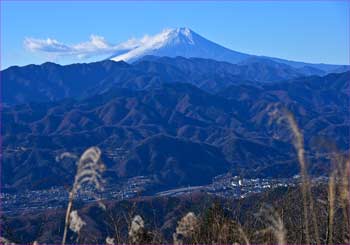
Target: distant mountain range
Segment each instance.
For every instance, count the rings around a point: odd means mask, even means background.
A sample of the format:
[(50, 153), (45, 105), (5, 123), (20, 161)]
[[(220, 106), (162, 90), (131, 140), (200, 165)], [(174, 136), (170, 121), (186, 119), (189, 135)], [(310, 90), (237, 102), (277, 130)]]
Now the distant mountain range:
[(181, 56), (187, 58), (198, 58), (211, 59), (219, 61), (225, 61), (234, 64), (242, 63), (247, 64), (251, 62), (256, 63), (262, 63), (270, 61), (291, 66), (291, 67), (306, 71), (313, 75), (320, 74), (320, 72), (330, 73), (331, 72), (344, 72), (345, 70), (349, 70), (349, 66), (322, 64), (313, 64), (302, 62), (293, 61), (270, 57), (247, 54), (231, 50), (206, 39), (195, 32), (188, 28), (177, 28), (171, 29), (170, 28), (164, 30), (160, 33), (153, 36), (147, 36), (139, 40), (133, 39), (119, 45), (124, 48), (108, 59), (116, 61), (134, 62), (148, 55), (163, 57), (163, 56), (172, 57)]
[(45, 63), (41, 65), (31, 65), (20, 67), (14, 66), (2, 71), (2, 78), (3, 104), (16, 104), (34, 101), (54, 101), (70, 97), (83, 98), (104, 92), (113, 87), (119, 87), (139, 90), (154, 87), (158, 87), (162, 84), (180, 82), (192, 84), (211, 93), (215, 93), (234, 84), (248, 84), (260, 82), (264, 83), (282, 81), (315, 74), (324, 76), (325, 72), (315, 69), (297, 68), (267, 59), (259, 59), (251, 58), (239, 64), (232, 64), (227, 62), (198, 58), (186, 58), (180, 57), (172, 58), (166, 57), (146, 56), (132, 64), (121, 61), (117, 62), (109, 60), (86, 64), (75, 64), (62, 66), (54, 63)]

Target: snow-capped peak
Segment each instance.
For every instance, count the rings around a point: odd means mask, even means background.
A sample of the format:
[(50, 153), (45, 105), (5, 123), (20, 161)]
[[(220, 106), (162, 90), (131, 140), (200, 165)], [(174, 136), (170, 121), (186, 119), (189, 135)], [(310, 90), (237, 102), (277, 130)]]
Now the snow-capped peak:
[(188, 28), (177, 28), (175, 29), (166, 29), (162, 32), (165, 32), (168, 38), (168, 40), (170, 40), (174, 42), (186, 42), (190, 44), (194, 44), (193, 38), (192, 35), (193, 32)]
[(185, 27), (180, 28), (168, 28), (157, 34), (153, 35), (146, 35), (139, 39), (131, 39), (118, 45), (122, 48), (114, 55), (110, 59), (115, 61), (119, 61), (123, 60), (127, 62), (132, 62), (147, 55), (176, 57), (175, 56), (208, 58), (215, 59), (215, 58), (220, 60), (220, 56), (224, 56), (225, 60), (228, 58), (232, 61), (241, 60), (241, 55), (246, 56), (246, 55), (227, 49), (204, 38), (194, 32), (190, 29)]
[(123, 54), (119, 54), (111, 58), (112, 60), (117, 61), (123, 60), (126, 61), (136, 60), (136, 59), (148, 54), (153, 50), (156, 50), (167, 45), (176, 45), (183, 44), (194, 45), (194, 42), (192, 32), (189, 28), (166, 28), (162, 32), (155, 35), (149, 36), (151, 35), (146, 35), (140, 39), (131, 39), (119, 45), (123, 50), (129, 51)]
[(192, 35), (192, 31), (188, 28), (178, 28), (174, 29), (169, 28), (165, 29), (160, 33), (153, 36), (149, 36), (147, 35), (143, 37), (140, 41), (140, 45), (142, 45), (150, 47), (156, 47), (171, 42), (184, 42), (193, 43)]

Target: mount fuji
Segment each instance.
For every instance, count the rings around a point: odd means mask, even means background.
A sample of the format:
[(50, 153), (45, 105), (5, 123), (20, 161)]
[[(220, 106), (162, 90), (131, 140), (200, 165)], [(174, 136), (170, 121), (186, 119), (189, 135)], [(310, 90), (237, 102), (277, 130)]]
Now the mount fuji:
[(164, 30), (160, 33), (152, 36), (147, 35), (140, 39), (132, 39), (119, 45), (124, 48), (108, 58), (114, 61), (124, 61), (130, 63), (134, 62), (146, 56), (161, 56), (174, 57), (181, 56), (187, 58), (198, 58), (211, 59), (219, 61), (223, 61), (235, 64), (262, 63), (267, 62), (271, 64), (271, 62), (288, 65), (294, 68), (307, 70), (311, 75), (320, 73), (341, 72), (348, 70), (349, 66), (323, 64), (313, 64), (302, 62), (286, 60), (278, 58), (263, 56), (258, 56), (239, 52), (226, 48), (203, 37), (190, 29), (185, 27), (186, 28), (169, 28)]
[(222, 61), (227, 61), (233, 63), (238, 63), (250, 57), (250, 55), (230, 50), (222, 46), (208, 40), (204, 38), (188, 28), (178, 28), (174, 29), (165, 29), (160, 33), (153, 36), (146, 36), (131, 46), (136, 46), (124, 53), (113, 56), (109, 59), (116, 61), (120, 61), (133, 62), (147, 55), (158, 56), (165, 56), (172, 57), (181, 56), (187, 58), (193, 57), (211, 59)]

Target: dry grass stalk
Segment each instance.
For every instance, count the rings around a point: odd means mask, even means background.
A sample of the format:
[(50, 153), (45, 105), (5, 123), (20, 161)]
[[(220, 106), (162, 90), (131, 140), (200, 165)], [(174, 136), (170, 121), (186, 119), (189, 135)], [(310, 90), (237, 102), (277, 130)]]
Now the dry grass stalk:
[(268, 108), (270, 117), (276, 119), (277, 117), (277, 122), (279, 123), (283, 121), (286, 121), (290, 128), (294, 138), (293, 143), (294, 147), (296, 150), (300, 167), (302, 183), (303, 209), (305, 236), (305, 241), (308, 245), (312, 241), (310, 240), (309, 223), (309, 207), (310, 209), (310, 214), (312, 217), (316, 243), (320, 244), (319, 236), (316, 217), (314, 211), (314, 204), (311, 191), (309, 179), (307, 172), (307, 165), (305, 157), (304, 139), (301, 131), (292, 113), (277, 103), (278, 104), (271, 104)]
[(278, 244), (287, 244), (286, 239), (286, 231), (282, 219), (276, 211), (275, 211), (271, 208), (264, 208), (260, 210), (260, 216), (263, 216), (267, 221), (269, 225), (264, 231), (264, 232), (271, 231), (274, 236), (277, 243)]
[(240, 224), (238, 227), (238, 230), (241, 237), (244, 241), (246, 245), (249, 245), (250, 243), (250, 242), (246, 234), (242, 228)]
[(334, 221), (335, 205), (336, 186), (335, 184), (337, 172), (335, 168), (332, 173), (329, 179), (328, 184), (328, 222), (327, 233), (326, 242), (327, 244), (331, 244), (333, 240), (333, 225)]
[(341, 205), (343, 212), (343, 217), (345, 222), (343, 234), (344, 234), (343, 241), (348, 244), (350, 244), (350, 237), (349, 233), (350, 227), (350, 179), (350, 160), (346, 160), (342, 162), (344, 162), (343, 171), (340, 171), (341, 174), (342, 172), (342, 176), (340, 176), (341, 183), (340, 188), (340, 193)]
[(350, 161), (341, 153), (339, 151), (334, 143), (329, 142), (321, 144), (331, 150), (332, 156), (332, 172), (330, 175), (328, 183), (328, 212), (326, 240), (325, 240), (327, 244), (333, 244), (334, 240), (335, 231), (339, 232), (340, 234), (340, 230), (335, 230), (334, 228), (334, 224), (336, 217), (335, 215), (339, 206), (342, 210), (342, 216), (344, 223), (342, 231), (343, 237), (343, 242), (348, 243), (349, 237), (349, 233), (350, 225), (349, 216), (350, 208), (349, 210), (350, 198), (349, 192), (350, 186), (349, 187), (350, 171)]
[(343, 209), (345, 213), (344, 217), (346, 220), (347, 225), (346, 233), (343, 233), (347, 236), (345, 240), (344, 241), (349, 244), (350, 244), (350, 236), (348, 232), (350, 229), (350, 180), (350, 161), (349, 159), (346, 163), (346, 171), (344, 172), (343, 183), (343, 191), (341, 191), (345, 194), (341, 194), (345, 197), (343, 199), (344, 207)]
[[(300, 130), (294, 117), (293, 114), (286, 110), (285, 111), (286, 117), (289, 124), (292, 130), (295, 139), (294, 144), (295, 148), (296, 148), (300, 165), (302, 178), (302, 188), (304, 204), (304, 213), (305, 225), (308, 225), (308, 211), (307, 203), (309, 203), (310, 211), (312, 217), (315, 236), (316, 244), (320, 244), (319, 234), (318, 230), (316, 217), (314, 211), (314, 202), (312, 196), (311, 189), (307, 172), (307, 166), (305, 158), (304, 142), (303, 135)], [(310, 243), (310, 238), (308, 232), (308, 227), (305, 226), (307, 239), (306, 243)]]
[(122, 238), (121, 229), (118, 228), (127, 222), (127, 220), (124, 220), (124, 216), (119, 216), (119, 215), (115, 217), (114, 216), (110, 210), (106, 209), (106, 213), (108, 218), (109, 218), (112, 228), (113, 230), (114, 228), (114, 235), (112, 235), (112, 237), (107, 236), (106, 241), (107, 245), (107, 238), (109, 238), (109, 241), (112, 241), (113, 238), (113, 243), (111, 242), (112, 244), (121, 244), (122, 242)]
[(72, 189), (69, 194), (69, 201), (66, 213), (64, 231), (62, 240), (62, 244), (65, 244), (67, 235), (68, 228), (70, 221), (71, 211), (74, 199), (79, 190), (83, 187), (84, 184), (90, 184), (94, 186), (98, 190), (103, 190), (102, 184), (103, 182), (102, 177), (102, 173), (104, 170), (104, 165), (101, 161), (101, 152), (99, 148), (95, 147), (91, 147), (84, 152), (80, 158), (77, 164), (78, 164), (77, 172), (75, 176), (75, 180)]
[(300, 169), (302, 181), (302, 187), (304, 218), (305, 233), (306, 243), (310, 244), (309, 226), (308, 207), (308, 194), (311, 201), (311, 194), (309, 190), (309, 179), (307, 173), (307, 167), (305, 158), (304, 141), (303, 135), (300, 130), (294, 117), (289, 111), (285, 110), (285, 113), (287, 121), (289, 125), (294, 136), (294, 146), (297, 152), (298, 160), (300, 165)]
[(304, 153), (305, 153), (304, 148), (304, 142), (303, 135), (300, 130), (294, 117), (291, 113), (284, 108), (279, 108), (279, 104), (269, 106), (268, 110), (270, 110), (272, 106), (272, 110), (269, 114), (271, 118), (277, 119), (278, 124), (279, 123), (286, 120), (293, 134), (294, 138), (293, 144), (297, 152), (298, 160), (300, 165), (300, 169), (302, 181), (302, 190), (303, 204), (304, 226), (305, 232), (304, 232), (306, 244), (310, 244), (308, 208), (307, 203), (308, 205), (308, 190), (309, 182), (307, 174), (307, 168)]

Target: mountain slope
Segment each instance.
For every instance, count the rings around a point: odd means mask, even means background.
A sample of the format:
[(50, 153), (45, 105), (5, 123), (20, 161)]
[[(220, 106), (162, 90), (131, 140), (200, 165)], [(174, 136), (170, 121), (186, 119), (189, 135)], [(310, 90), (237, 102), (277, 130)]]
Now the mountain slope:
[[(261, 176), (265, 177), (290, 176), (299, 172), (295, 153), (291, 143), (292, 137), (286, 125), (270, 122), (268, 106), (272, 103), (280, 102), (293, 112), (303, 132), (308, 155), (315, 152), (317, 148), (313, 142), (318, 142), (320, 137), (335, 142), (341, 151), (349, 151), (349, 82), (350, 73), (332, 74), (323, 77), (307, 77), (281, 83), (259, 84), (240, 84), (232, 85), (216, 95), (208, 93), (192, 85), (184, 83), (166, 83), (158, 87), (140, 91), (117, 88), (112, 89), (105, 93), (80, 100), (69, 99), (47, 103), (31, 103), (4, 108), (2, 115), (2, 143), (3, 148), (2, 181), (4, 187), (29, 188), (43, 188), (55, 185), (69, 184), (73, 177), (74, 162), (55, 162), (55, 157), (66, 150), (78, 154), (89, 146), (96, 145), (102, 149), (104, 160), (112, 176), (127, 177), (142, 174), (156, 174), (163, 185), (202, 184), (193, 174), (212, 168), (213, 172), (206, 173), (206, 182), (215, 174), (225, 170), (227, 162), (230, 169), (245, 176)], [(310, 172), (320, 174), (327, 172), (329, 162), (325, 156), (310, 155)], [(196, 166), (186, 166), (186, 159), (191, 160)], [(171, 184), (161, 176), (172, 176)], [(186, 181), (179, 176), (193, 176)], [(188, 148), (193, 150), (194, 156), (189, 155)], [(171, 160), (174, 165), (166, 163)]]
[[(146, 56), (131, 65), (122, 61), (116, 62), (109, 60), (86, 64), (76, 64), (63, 66), (52, 63), (45, 63), (41, 65), (32, 65), (21, 67), (11, 67), (1, 72), (2, 81), (3, 103), (8, 104), (16, 104), (37, 101), (55, 101), (72, 97), (80, 99), (105, 92), (114, 87), (119, 87), (137, 90), (158, 87), (162, 84), (179, 82), (192, 84), (209, 92), (214, 93), (235, 84), (248, 84), (252, 83), (281, 81), (300, 77), (310, 73), (309, 69), (305, 71), (272, 61), (264, 61), (253, 59), (238, 64), (234, 64), (207, 59), (177, 57), (173, 58), (165, 57)], [(322, 73), (314, 69), (314, 73)]]
[(171, 187), (191, 185), (198, 185), (210, 183), (214, 176), (224, 173), (230, 169), (230, 164), (225, 158), (221, 151), (216, 147), (202, 143), (194, 142), (179, 138), (171, 137), (163, 135), (157, 135), (139, 143), (131, 153), (129, 158), (118, 166), (118, 171), (120, 176), (129, 176), (129, 177), (141, 175), (158, 175), (158, 180), (164, 185)]
[(161, 57), (165, 56), (170, 57), (174, 57), (181, 56), (187, 58), (196, 58), (213, 59), (219, 61), (225, 61), (234, 64), (242, 62), (249, 62), (252, 58), (256, 61), (257, 59), (261, 63), (272, 61), (281, 65), (287, 65), (294, 68), (302, 70), (308, 69), (309, 75), (321, 75), (326, 73), (348, 71), (350, 68), (349, 66), (323, 64), (312, 64), (304, 62), (293, 61), (277, 58), (265, 56), (259, 56), (241, 53), (224, 47), (205, 38), (188, 28), (176, 28), (172, 29), (165, 29), (160, 33), (153, 36), (146, 36), (139, 40), (130, 40), (124, 43), (134, 42), (134, 47), (124, 52), (117, 51), (118, 53), (108, 58), (115, 61), (125, 61), (131, 63), (140, 59), (145, 56), (150, 55)]

